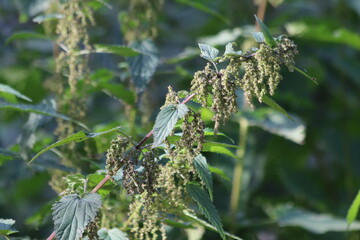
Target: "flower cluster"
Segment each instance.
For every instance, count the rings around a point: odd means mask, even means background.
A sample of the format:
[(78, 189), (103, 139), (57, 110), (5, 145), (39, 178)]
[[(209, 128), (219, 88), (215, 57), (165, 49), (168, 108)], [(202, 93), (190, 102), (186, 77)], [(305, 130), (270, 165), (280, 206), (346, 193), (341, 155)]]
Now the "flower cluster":
[(130, 139), (120, 136), (119, 135), (116, 139), (112, 140), (111, 145), (108, 150), (107, 153), (106, 158), (106, 167), (108, 175), (109, 175), (113, 178), (121, 167), (123, 166), (124, 162), (123, 158), (125, 157), (125, 152), (128, 147), (130, 143)]

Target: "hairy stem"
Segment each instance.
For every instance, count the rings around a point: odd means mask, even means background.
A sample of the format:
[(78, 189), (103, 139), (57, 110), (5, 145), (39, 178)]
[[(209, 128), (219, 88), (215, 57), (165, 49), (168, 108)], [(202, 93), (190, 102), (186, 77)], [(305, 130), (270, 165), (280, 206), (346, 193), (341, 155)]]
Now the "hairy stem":
[(240, 127), (240, 133), (239, 148), (236, 153), (236, 154), (238, 158), (234, 168), (233, 177), (232, 188), (230, 204), (230, 215), (234, 223), (235, 221), (236, 223), (236, 213), (237, 213), (240, 196), (241, 190), (241, 180), (243, 169), (243, 165), (246, 147), (248, 129), (249, 127), (248, 121), (244, 117), (240, 117), (239, 121)]

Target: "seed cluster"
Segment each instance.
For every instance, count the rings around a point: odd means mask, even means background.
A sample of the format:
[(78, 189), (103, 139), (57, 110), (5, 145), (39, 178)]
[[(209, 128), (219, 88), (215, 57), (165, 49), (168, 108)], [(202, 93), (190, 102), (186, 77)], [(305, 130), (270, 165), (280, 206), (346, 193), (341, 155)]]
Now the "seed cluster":
[(124, 162), (123, 157), (124, 159), (125, 154), (124, 154), (130, 143), (130, 140), (124, 137), (120, 136), (119, 135), (116, 139), (112, 140), (111, 145), (108, 150), (106, 157), (107, 157), (106, 162), (106, 167), (108, 174), (109, 175), (113, 178), (121, 167), (123, 166)]
[(181, 136), (180, 141), (177, 142), (177, 148), (182, 149), (187, 149), (191, 154), (195, 156), (200, 153), (200, 152), (202, 148), (202, 144), (204, 141), (204, 131), (205, 125), (202, 119), (201, 118), (201, 114), (190, 110), (186, 116), (185, 114), (185, 117), (181, 127), (182, 131), (182, 135)]

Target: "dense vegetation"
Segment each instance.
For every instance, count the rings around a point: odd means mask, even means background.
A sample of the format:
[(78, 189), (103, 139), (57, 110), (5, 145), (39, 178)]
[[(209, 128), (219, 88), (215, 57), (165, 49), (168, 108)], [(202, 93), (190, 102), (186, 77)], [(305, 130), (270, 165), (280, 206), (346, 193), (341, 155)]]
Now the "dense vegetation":
[(360, 176), (359, 150), (360, 138), (360, 53), (360, 5), (358, 0), (311, 1), (301, 0), (218, 1), (208, 0), (195, 1), (135, 0), (128, 1), (98, 0), (18, 0), (0, 2), (0, 199), (0, 239), (106, 239), (261, 239), (359, 239), (360, 222), (356, 221), (360, 200), (359, 184)]

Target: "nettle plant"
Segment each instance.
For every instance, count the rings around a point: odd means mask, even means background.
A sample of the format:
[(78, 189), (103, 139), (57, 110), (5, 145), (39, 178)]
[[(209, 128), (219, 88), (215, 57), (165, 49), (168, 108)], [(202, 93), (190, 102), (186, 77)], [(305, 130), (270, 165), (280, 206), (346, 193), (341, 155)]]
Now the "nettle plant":
[[(117, 138), (112, 141), (106, 155), (106, 175), (90, 174), (85, 178), (81, 173), (66, 176), (53, 174), (52, 185), (55, 190), (64, 185), (58, 182), (64, 177), (66, 189), (61, 192), (61, 199), (53, 204), (52, 213), (55, 231), (47, 239), (71, 240), (84, 239), (166, 239), (166, 225), (185, 229), (193, 223), (202, 225), (208, 229), (218, 232), (222, 239), (229, 237), (235, 239), (239, 238), (224, 231), (221, 219), (213, 203), (213, 183), (212, 172), (202, 152), (228, 153), (226, 147), (237, 147), (230, 144), (208, 141), (207, 136), (225, 135), (217, 131), (239, 108), (236, 101), (238, 92), (243, 94), (248, 108), (254, 108), (254, 100), (263, 103), (288, 116), (285, 110), (269, 97), (274, 94), (282, 77), (280, 73), (281, 66), (285, 65), (289, 71), (295, 70), (313, 80), (307, 73), (295, 67), (294, 57), (298, 52), (296, 44), (284, 35), (274, 38), (264, 24), (256, 17), (262, 31), (253, 33), (255, 40), (259, 43), (259, 47), (247, 52), (235, 50), (236, 43), (227, 43), (224, 55), (219, 55), (219, 50), (205, 44), (199, 44), (201, 56), (208, 61), (204, 69), (196, 72), (192, 81), (190, 91), (175, 91), (169, 87), (165, 103), (157, 116), (153, 129), (138, 143), (130, 136), (121, 131), (119, 127), (100, 133), (85, 133), (81, 131), (70, 135), (44, 149), (32, 158), (30, 163), (45, 152), (53, 148), (84, 141), (107, 133), (118, 132)], [(66, 70), (70, 87), (70, 93), (74, 93), (79, 86), (76, 79), (80, 76), (87, 76), (85, 68), (86, 59), (80, 62), (77, 57), (85, 52), (95, 51), (88, 45), (88, 37), (84, 31), (80, 33), (83, 38), (66, 38), (66, 34), (71, 34), (73, 28), (83, 28), (90, 15), (90, 10), (86, 14), (72, 15), (72, 24), (60, 25), (57, 30), (62, 44), (77, 49), (80, 40), (87, 49), (61, 53), (58, 57), (58, 73)], [(214, 128), (207, 128), (198, 109), (186, 105), (191, 101), (213, 112)], [(59, 105), (75, 113), (83, 110), (83, 101), (80, 97), (66, 98)], [(73, 125), (60, 121), (57, 134), (62, 137), (68, 132), (73, 132)], [(76, 13), (80, 2), (74, 2), (62, 11)], [(58, 96), (63, 95), (64, 82), (60, 79), (57, 86)], [(118, 210), (122, 205), (129, 206), (127, 216), (121, 215), (122, 210)], [(207, 221), (197, 217), (198, 210), (206, 217)], [(90, 80), (85, 77), (81, 81), (86, 85)], [(69, 159), (78, 157), (78, 155), (67, 155)], [(129, 49), (121, 48), (116, 51), (129, 51)], [(146, 142), (153, 136), (153, 143)]]

